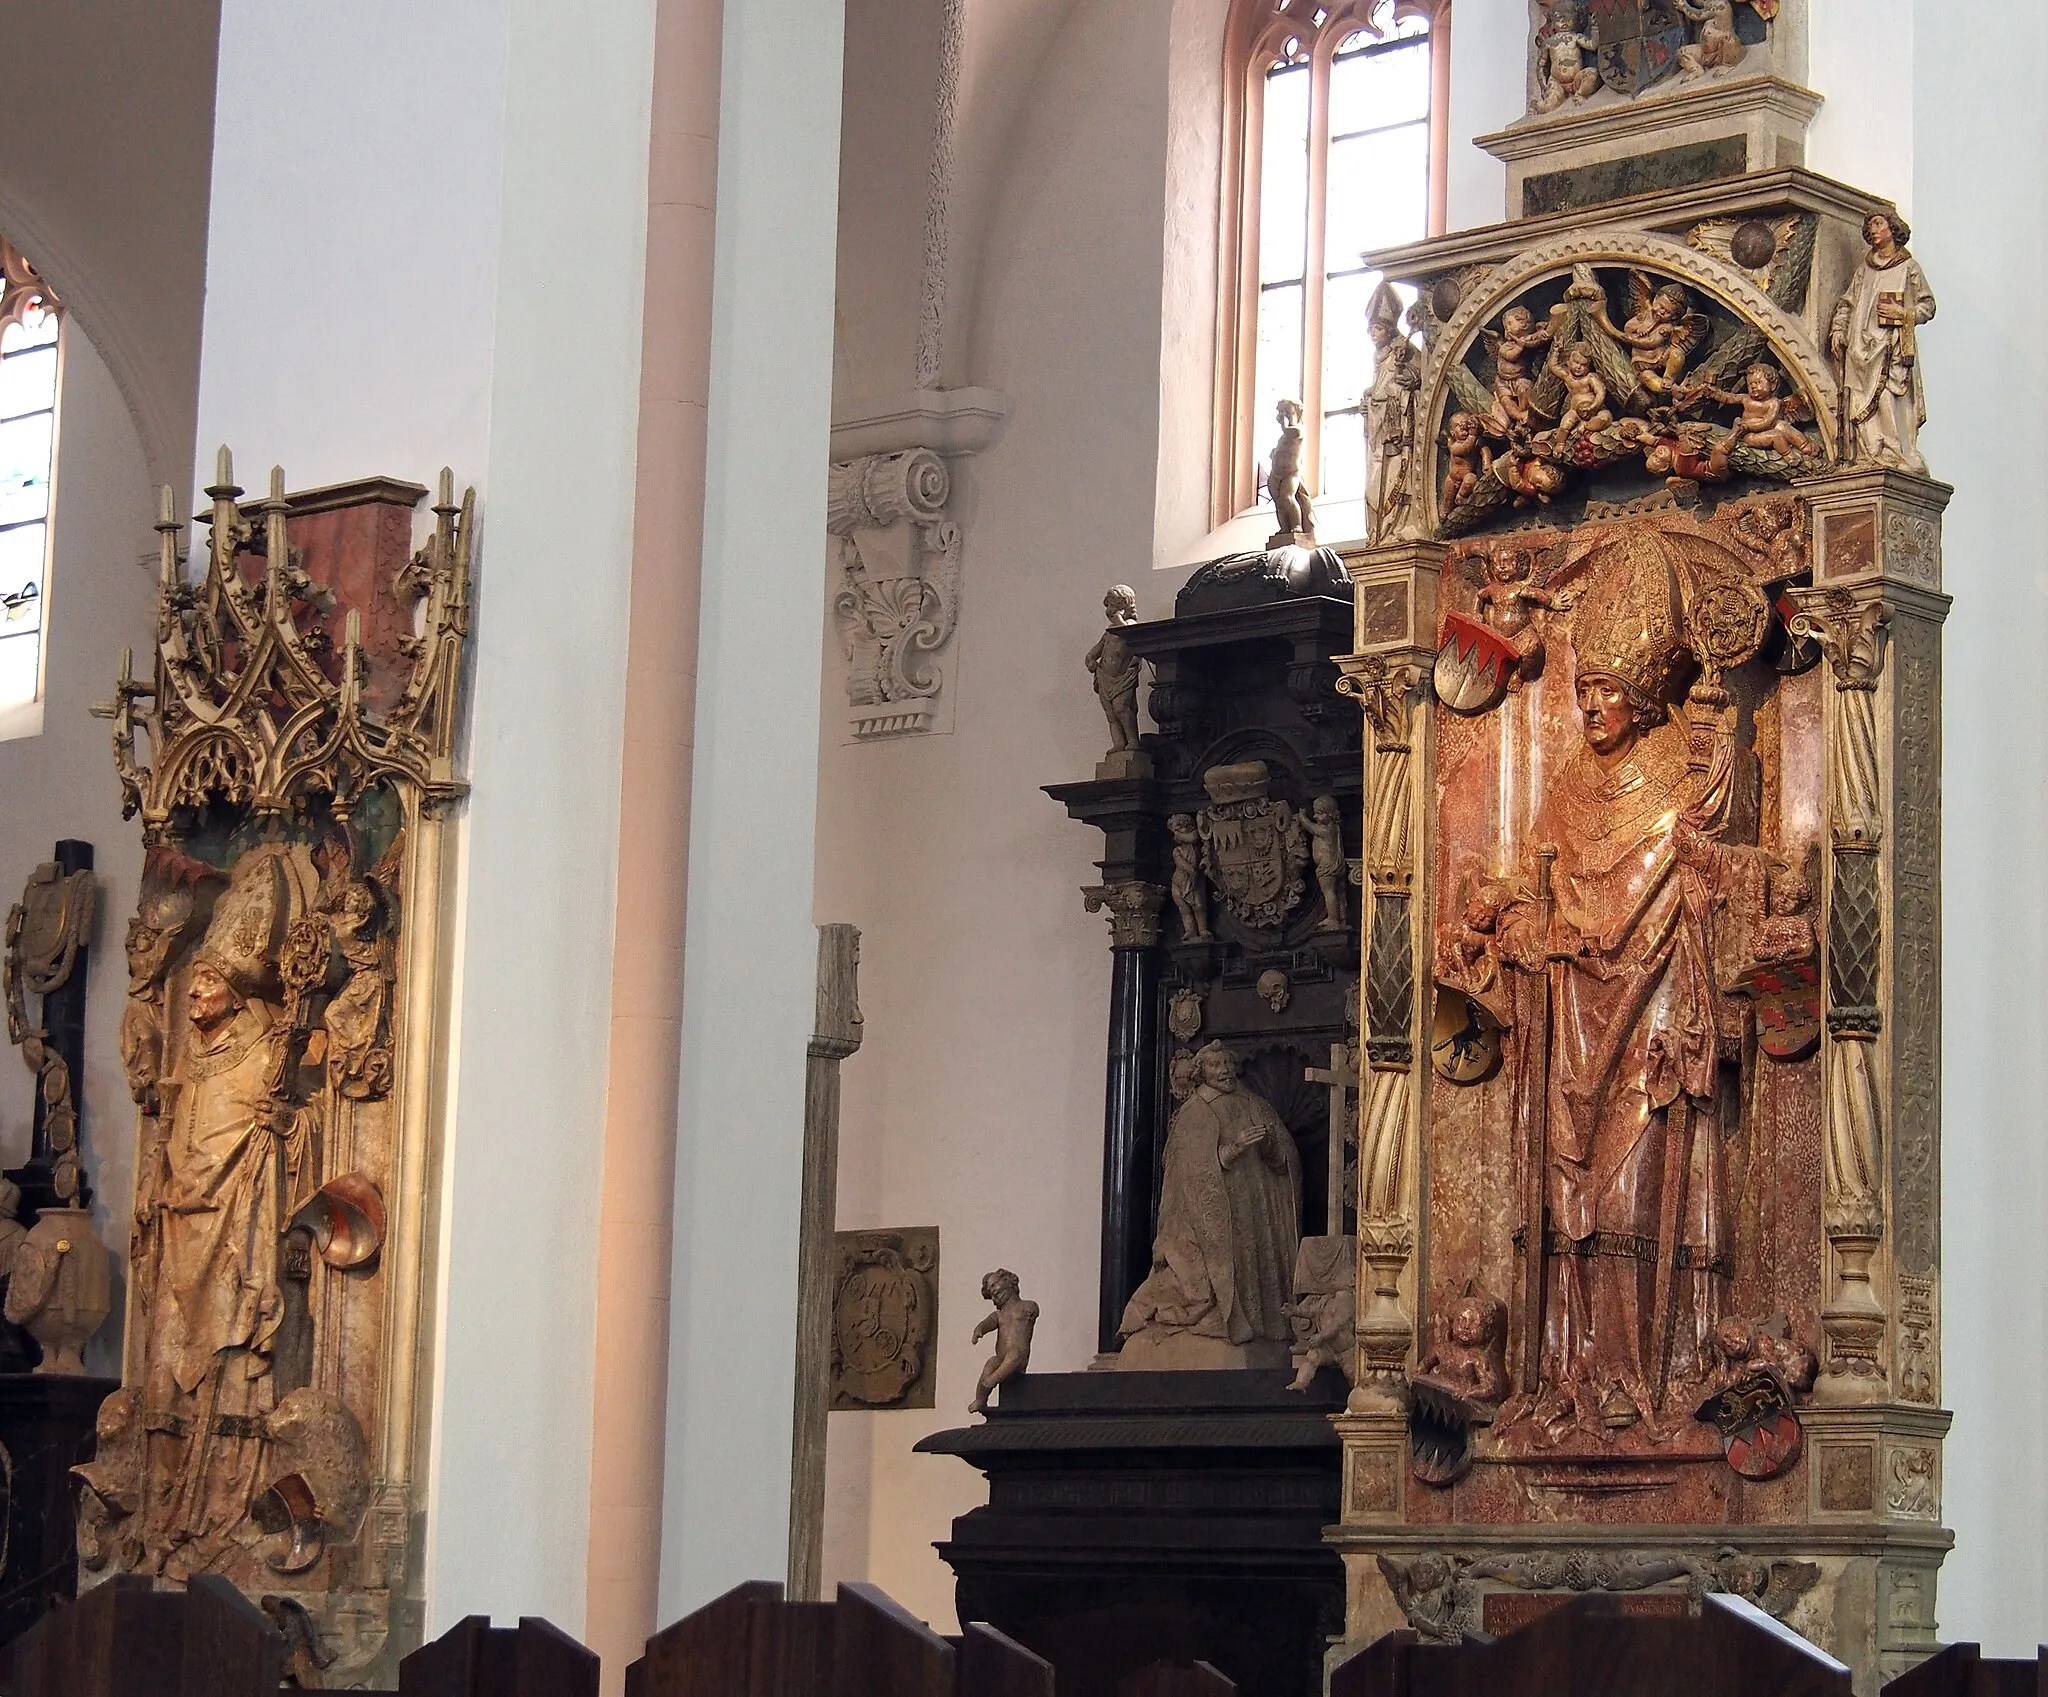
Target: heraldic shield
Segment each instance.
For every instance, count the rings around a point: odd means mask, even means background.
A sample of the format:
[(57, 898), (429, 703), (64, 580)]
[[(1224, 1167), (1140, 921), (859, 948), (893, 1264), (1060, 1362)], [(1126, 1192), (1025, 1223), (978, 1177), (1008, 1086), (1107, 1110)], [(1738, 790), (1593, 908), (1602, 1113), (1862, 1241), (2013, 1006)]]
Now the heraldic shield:
[(1270, 772), (1262, 760), (1210, 767), (1202, 778), (1212, 802), (1197, 815), (1204, 871), (1231, 913), (1245, 924), (1261, 928), (1277, 928), (1303, 897), (1308, 850), (1301, 820), (1285, 800), (1270, 799)]
[(1793, 1397), (1781, 1376), (1759, 1370), (1705, 1401), (1697, 1411), (1697, 1417), (1714, 1425), (1720, 1433), (1724, 1454), (1731, 1468), (1743, 1477), (1759, 1481), (1774, 1478), (1793, 1467), (1803, 1450), (1803, 1429), (1795, 1411)]
[(1679, 50), (1687, 44), (1684, 21), (1675, 0), (1591, 0), (1586, 13), (1598, 44), (1598, 67), (1605, 86), (1629, 98), (1638, 95), (1676, 70)]

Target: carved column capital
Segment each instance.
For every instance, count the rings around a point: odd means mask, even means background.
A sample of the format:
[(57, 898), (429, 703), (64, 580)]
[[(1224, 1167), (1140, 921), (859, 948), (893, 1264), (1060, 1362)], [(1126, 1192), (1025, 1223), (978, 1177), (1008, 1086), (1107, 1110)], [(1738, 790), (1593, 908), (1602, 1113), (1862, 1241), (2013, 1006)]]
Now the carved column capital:
[(1373, 733), (1375, 747), (1382, 752), (1406, 751), (1410, 745), (1409, 710), (1422, 678), (1422, 667), (1407, 658), (1380, 653), (1339, 656), (1334, 659), (1340, 674), (1335, 687), (1340, 694), (1353, 698), (1362, 710)]
[(1159, 916), (1168, 892), (1165, 886), (1139, 881), (1130, 881), (1106, 885), (1082, 887), (1085, 909), (1091, 913), (1106, 911), (1111, 931), (1113, 949), (1150, 948), (1159, 942)]
[(1842, 588), (1826, 588), (1791, 591), (1797, 610), (1787, 626), (1794, 637), (1818, 643), (1839, 691), (1874, 691), (1883, 668), (1891, 609), (1881, 597), (1860, 597)]

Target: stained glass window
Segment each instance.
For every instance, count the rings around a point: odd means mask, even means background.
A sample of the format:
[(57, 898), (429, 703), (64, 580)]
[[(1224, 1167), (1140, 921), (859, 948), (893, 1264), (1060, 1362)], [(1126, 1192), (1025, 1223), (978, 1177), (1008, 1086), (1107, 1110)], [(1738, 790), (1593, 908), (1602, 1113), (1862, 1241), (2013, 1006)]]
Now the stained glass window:
[(1276, 435), (1275, 410), (1284, 398), (1304, 405), (1304, 468), (1314, 492), (1329, 501), (1362, 497), (1365, 465), (1362, 400), (1372, 381), (1373, 353), (1365, 332), (1366, 304), (1381, 276), (1364, 263), (1364, 253), (1420, 239), (1441, 223), (1440, 197), (1432, 195), (1432, 163), (1441, 158), (1442, 0), (1238, 0), (1231, 33), (1244, 75), (1237, 176), (1226, 170), (1226, 192), (1236, 191), (1237, 270), (1242, 292), (1224, 336), (1223, 431), (1229, 451), (1219, 453), (1219, 518), (1262, 499), (1265, 458)]
[(0, 710), (32, 703), (40, 694), (49, 554), (52, 481), (60, 368), (61, 313), (55, 298), (16, 250), (0, 241), (0, 265), (6, 281), (0, 291)]

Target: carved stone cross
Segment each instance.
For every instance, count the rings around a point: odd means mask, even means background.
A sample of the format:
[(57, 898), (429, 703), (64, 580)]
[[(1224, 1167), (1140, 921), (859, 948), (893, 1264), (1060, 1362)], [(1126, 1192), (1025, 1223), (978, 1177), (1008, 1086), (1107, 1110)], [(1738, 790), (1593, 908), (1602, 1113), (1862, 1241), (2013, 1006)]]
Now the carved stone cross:
[(1331, 1044), (1329, 1068), (1305, 1068), (1304, 1081), (1324, 1085), (1329, 1089), (1328, 1126), (1328, 1178), (1326, 1230), (1330, 1236), (1344, 1235), (1345, 1154), (1355, 1113), (1350, 1104), (1350, 1093), (1358, 1087), (1360, 1078), (1350, 1052), (1344, 1044)]

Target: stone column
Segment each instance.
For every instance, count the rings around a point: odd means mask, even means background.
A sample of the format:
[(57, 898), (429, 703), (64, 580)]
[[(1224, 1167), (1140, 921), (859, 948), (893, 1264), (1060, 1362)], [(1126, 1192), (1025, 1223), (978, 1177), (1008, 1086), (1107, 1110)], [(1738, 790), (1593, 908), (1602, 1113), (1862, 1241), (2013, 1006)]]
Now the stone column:
[(1950, 601), (1941, 591), (1940, 522), (1949, 487), (1903, 473), (1854, 468), (1801, 486), (1813, 516), (1814, 587), (1794, 592), (1793, 636), (1818, 644), (1825, 663), (1827, 842), (1822, 933), (1825, 964), (1822, 1369), (1810, 1411), (1812, 1510), (1815, 1520), (1870, 1519), (1890, 1523), (1887, 1553), (1877, 1562), (1876, 1665), (1890, 1679), (1934, 1646), (1935, 1571), (1949, 1538), (1940, 1525), (1941, 1442), (1950, 1417), (1939, 1409), (1939, 921), (1941, 625)]
[(1152, 1187), (1158, 1126), (1157, 1077), (1153, 1061), (1160, 987), (1159, 916), (1168, 890), (1160, 884), (1132, 881), (1083, 889), (1087, 911), (1107, 911), (1113, 948), (1105, 1097), (1103, 1201), (1098, 1347), (1104, 1354), (1117, 1350), (1122, 1309), (1149, 1269), (1152, 1237)]
[[(1405, 1411), (1401, 1388), (1414, 1355), (1422, 1306), (1416, 1271), (1422, 1130), (1429, 1110), (1426, 977), (1432, 927), (1430, 880), (1418, 827), (1433, 780), (1431, 708), (1427, 687), (1443, 548), (1427, 541), (1377, 547), (1351, 563), (1355, 592), (1354, 654), (1340, 658), (1338, 690), (1356, 700), (1365, 714), (1361, 997), (1364, 1073), (1360, 1092), (1358, 1243), (1358, 1370), (1347, 1413), (1335, 1419), (1345, 1446), (1342, 1518), (1346, 1525), (1389, 1524), (1404, 1519)], [(1404, 1623), (1372, 1607), (1371, 1557), (1347, 1558), (1350, 1598), (1346, 1639), (1359, 1642)]]
[(648, 227), (625, 693), (630, 730), (622, 744), (608, 1071), (600, 1196), (586, 1605), (582, 1635), (610, 1669), (634, 1660), (656, 1627), (663, 1482), (684, 917), (688, 888), (691, 777), (702, 555), (721, 0), (658, 0), (646, 218)]

